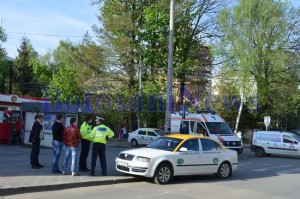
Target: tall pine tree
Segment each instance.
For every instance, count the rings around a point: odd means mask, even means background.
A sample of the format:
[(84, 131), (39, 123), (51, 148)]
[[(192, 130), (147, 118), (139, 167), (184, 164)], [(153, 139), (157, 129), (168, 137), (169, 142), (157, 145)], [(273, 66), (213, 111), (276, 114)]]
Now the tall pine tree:
[(21, 40), (21, 44), (19, 48), (17, 49), (18, 53), (18, 55), (14, 63), (15, 69), (15, 92), (16, 94), (25, 95), (29, 95), (32, 87), (33, 85), (33, 67), (31, 63), (30, 62), (30, 51), (29, 46), (30, 42), (27, 38), (23, 37)]

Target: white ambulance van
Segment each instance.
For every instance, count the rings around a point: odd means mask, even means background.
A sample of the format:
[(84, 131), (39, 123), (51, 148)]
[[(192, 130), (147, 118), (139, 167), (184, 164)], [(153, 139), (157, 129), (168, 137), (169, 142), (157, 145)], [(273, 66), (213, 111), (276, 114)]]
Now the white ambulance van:
[(226, 147), (233, 150), (237, 150), (238, 154), (242, 154), (243, 150), (243, 144), (240, 138), (235, 135), (222, 117), (212, 112), (200, 112), (196, 113), (190, 113), (186, 115), (184, 120), (179, 113), (171, 113), (171, 133), (192, 134), (202, 134), (222, 143)]
[(254, 152), (257, 157), (262, 157), (266, 155), (276, 154), (281, 155), (297, 156), (300, 157), (300, 137), (292, 133), (287, 132), (273, 131), (256, 131), (253, 135), (251, 143), (251, 151)]

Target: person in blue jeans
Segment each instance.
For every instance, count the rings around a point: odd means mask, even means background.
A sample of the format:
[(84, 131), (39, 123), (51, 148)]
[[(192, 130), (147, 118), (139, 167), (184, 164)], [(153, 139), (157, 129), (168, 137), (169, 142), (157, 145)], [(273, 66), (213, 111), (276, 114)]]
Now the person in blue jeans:
[(79, 172), (78, 174), (77, 171), (77, 150), (81, 136), (79, 129), (77, 127), (77, 122), (76, 118), (71, 118), (70, 121), (70, 126), (65, 129), (64, 132), (63, 138), (66, 150), (65, 158), (63, 164), (63, 169), (62, 173), (65, 175), (67, 172), (68, 161), (72, 155), (72, 159), (71, 168), (72, 176), (80, 176)]
[(53, 160), (52, 169), (52, 173), (63, 173), (59, 170), (58, 165), (59, 160), (63, 145), (63, 135), (65, 127), (64, 127), (62, 123), (63, 123), (64, 119), (63, 115), (59, 114), (56, 117), (56, 121), (53, 125), (52, 128), (53, 142), (52, 140), (53, 152), (54, 157)]

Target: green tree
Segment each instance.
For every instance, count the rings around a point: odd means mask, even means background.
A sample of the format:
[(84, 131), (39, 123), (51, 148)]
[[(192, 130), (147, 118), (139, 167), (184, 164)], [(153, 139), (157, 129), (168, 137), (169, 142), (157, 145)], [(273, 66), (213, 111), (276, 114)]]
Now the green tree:
[(33, 81), (34, 76), (33, 73), (33, 67), (31, 62), (30, 61), (30, 47), (29, 49), (30, 42), (27, 38), (23, 37), (21, 41), (20, 47), (16, 50), (18, 51), (18, 55), (14, 62), (15, 70), (14, 77), (15, 93), (23, 95), (29, 95), (34, 84)]
[(0, 82), (0, 93), (8, 93), (9, 91), (9, 86), (6, 86), (9, 84), (10, 76), (10, 72), (12, 65), (12, 61), (4, 58), (1, 60), (0, 58), (0, 77), (1, 81)]
[[(290, 6), (289, 2), (272, 0), (254, 0), (250, 1), (244, 0), (240, 0), (238, 5), (228, 9), (224, 9), (220, 14), (219, 19), (220, 30), (224, 35), (223, 39), (219, 47), (221, 56), (228, 61), (226, 65), (231, 69), (232, 76), (239, 79), (240, 88), (249, 89), (246, 83), (255, 81), (257, 93), (262, 114), (272, 114), (276, 119), (281, 115), (285, 115), (289, 109), (288, 105), (292, 98), (297, 87), (296, 83), (298, 79), (299, 64), (291, 63), (290, 57), (299, 57), (300, 44), (299, 43), (299, 32), (300, 28), (299, 11)], [(286, 92), (291, 89), (292, 92)]]
[(1, 44), (7, 40), (7, 36), (4, 31), (4, 30), (0, 25), (0, 60), (4, 57), (6, 53), (5, 54), (5, 49), (2, 48)]
[(6, 77), (9, 76), (9, 66), (10, 62), (6, 60), (4, 60), (6, 53), (4, 48), (2, 48), (1, 44), (6, 41), (7, 37), (2, 27), (0, 25), (0, 76), (1, 80), (0, 85), (1, 83), (1, 88), (0, 92), (3, 93), (5, 93), (5, 89)]
[[(133, 94), (137, 93), (137, 81), (136, 77), (138, 65), (137, 62), (139, 54), (141, 48), (139, 42), (139, 28), (142, 24), (143, 11), (152, 1), (144, 0), (139, 1), (131, 0), (120, 1), (116, 0), (101, 0), (94, 2), (100, 6), (101, 15), (100, 19), (102, 24), (100, 28), (97, 28), (98, 35), (110, 44), (113, 50), (114, 54), (118, 59), (114, 62), (112, 67), (114, 67), (119, 71), (117, 72), (124, 76), (123, 81), (127, 87), (125, 88), (127, 91), (128, 97)], [(136, 114), (131, 112), (130, 117), (130, 129), (136, 129), (137, 125), (136, 120)]]
[[(149, 81), (155, 84), (163, 90), (167, 89), (165, 86), (167, 67), (169, 8), (169, 1), (147, 0), (137, 1), (133, 0), (117, 1), (100, 0), (93, 2), (100, 6), (100, 16), (101, 28), (95, 28), (99, 37), (108, 43), (112, 50), (113, 54), (117, 58), (112, 66), (121, 74), (126, 90), (129, 95), (138, 93), (138, 86), (139, 60), (142, 60), (142, 84), (146, 85)], [(203, 48), (204, 40), (216, 36), (213, 32), (215, 31), (216, 20), (212, 13), (220, 9), (221, 5), (220, 1), (199, 0), (197, 1), (181, 1), (177, 2), (176, 11), (175, 30), (176, 28), (174, 49), (175, 53), (175, 58), (174, 63), (175, 77), (184, 83), (186, 73), (192, 74), (192, 70), (198, 67), (203, 67), (208, 64), (207, 60), (203, 60), (203, 56), (199, 56), (203, 51), (208, 52), (207, 48)], [(131, 113), (131, 124), (132, 128), (136, 128), (136, 113)]]

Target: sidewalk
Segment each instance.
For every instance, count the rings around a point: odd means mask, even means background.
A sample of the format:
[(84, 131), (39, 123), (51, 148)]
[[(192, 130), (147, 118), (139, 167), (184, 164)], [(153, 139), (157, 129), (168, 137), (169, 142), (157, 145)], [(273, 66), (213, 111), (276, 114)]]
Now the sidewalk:
[[(24, 193), (29, 192), (56, 190), (88, 186), (92, 186), (108, 184), (130, 182), (136, 181), (136, 178), (119, 173), (115, 169), (114, 160), (120, 151), (124, 150), (130, 146), (125, 140), (120, 143), (122, 148), (118, 147), (119, 142), (115, 140), (110, 140), (107, 145), (106, 153), (108, 170), (107, 173), (109, 175), (104, 177), (100, 175), (101, 172), (98, 158), (95, 172), (97, 176), (93, 177), (87, 175), (90, 173), (80, 173), (82, 176), (74, 177), (70, 175), (70, 169), (71, 159), (69, 162), (69, 175), (55, 174), (51, 174), (52, 157), (53, 159), (52, 149), (48, 149), (42, 148), (40, 154), (40, 163), (44, 165), (46, 168), (36, 169), (31, 169), (30, 164), (30, 153), (31, 149), (30, 146), (22, 146), (0, 145), (0, 196)], [(64, 152), (62, 152), (59, 165), (61, 167), (64, 156)], [(90, 167), (91, 150), (88, 159), (88, 167)]]

